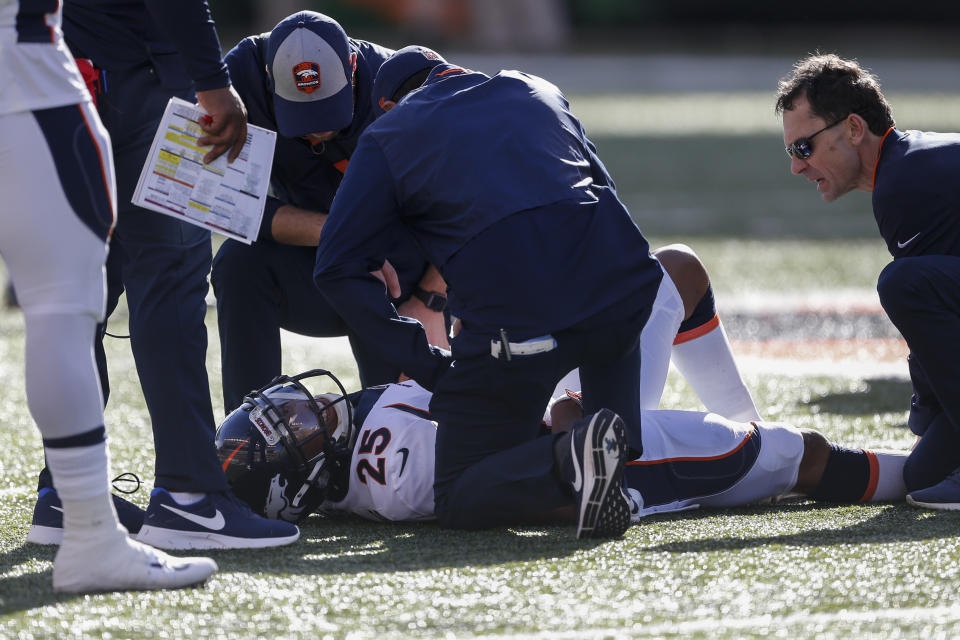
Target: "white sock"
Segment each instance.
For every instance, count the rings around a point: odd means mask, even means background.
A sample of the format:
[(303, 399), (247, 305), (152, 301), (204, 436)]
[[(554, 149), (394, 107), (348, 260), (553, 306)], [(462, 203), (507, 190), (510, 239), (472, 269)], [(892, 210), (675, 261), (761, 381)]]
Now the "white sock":
[[(671, 346), (683, 319), (684, 311), (682, 299), (675, 285), (665, 271), (649, 317), (641, 333), (641, 376), (639, 393), (641, 409), (658, 409), (669, 369), (671, 354)], [(558, 384), (552, 397), (557, 398), (563, 396), (568, 389), (577, 392), (581, 390), (579, 370), (577, 369), (567, 374)]]
[(206, 494), (205, 493), (185, 492), (179, 492), (169, 491), (171, 496), (178, 504), (183, 505), (195, 504), (204, 498)]
[(105, 440), (93, 445), (73, 447), (45, 447), (47, 464), (53, 478), (54, 487), (62, 501), (91, 499), (102, 494), (109, 494), (110, 489), (109, 474), (109, 457)]
[(119, 523), (110, 493), (105, 492), (97, 496), (78, 500), (62, 499), (64, 534), (62, 546), (70, 546), (81, 545), (85, 547), (116, 544), (118, 538), (125, 538), (128, 532)]
[(671, 286), (665, 293), (663, 285), (646, 324), (641, 332), (641, 373), (639, 394), (641, 409), (654, 410), (659, 408), (671, 360), (671, 346), (683, 319), (683, 310), (682, 301), (671, 281), (664, 275), (664, 283)]
[(707, 410), (731, 420), (743, 422), (762, 419), (736, 365), (729, 342), (721, 324), (718, 322), (715, 328), (701, 335), (674, 345), (672, 355), (674, 364), (697, 394)]
[(904, 500), (907, 493), (903, 478), (903, 467), (910, 452), (881, 452), (870, 450), (865, 450), (868, 456), (874, 456), (877, 462), (877, 486), (869, 501), (874, 502), (887, 502)]
[(125, 535), (126, 531), (119, 523), (110, 493), (109, 474), (109, 458), (105, 440), (95, 445), (76, 447), (46, 447), (45, 451), (48, 467), (52, 475), (54, 486), (62, 503), (64, 536), (63, 544), (113, 543), (117, 535)]

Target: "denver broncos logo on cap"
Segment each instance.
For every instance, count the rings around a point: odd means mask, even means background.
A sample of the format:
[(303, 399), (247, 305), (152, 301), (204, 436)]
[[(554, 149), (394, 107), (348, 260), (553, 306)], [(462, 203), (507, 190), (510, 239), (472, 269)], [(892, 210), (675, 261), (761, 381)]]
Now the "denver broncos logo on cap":
[(295, 81), (296, 89), (304, 93), (312, 93), (321, 87), (321, 82), (320, 69), (318, 63), (305, 61), (297, 64), (293, 66), (292, 71)]

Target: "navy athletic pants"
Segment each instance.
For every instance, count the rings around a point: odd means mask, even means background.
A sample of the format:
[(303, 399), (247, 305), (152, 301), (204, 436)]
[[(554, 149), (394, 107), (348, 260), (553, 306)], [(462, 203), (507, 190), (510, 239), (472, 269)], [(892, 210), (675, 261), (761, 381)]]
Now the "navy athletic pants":
[(908, 490), (920, 489), (937, 483), (960, 465), (960, 349), (960, 257), (933, 255), (897, 259), (885, 267), (878, 279), (878, 291), (883, 308), (905, 339), (911, 351), (911, 366), (919, 369), (943, 413), (934, 418), (923, 434), (921, 442), (910, 455), (904, 473)]
[[(554, 467), (553, 436), (538, 436), (545, 407), (557, 382), (568, 372), (579, 365), (586, 414), (608, 407), (636, 429), (640, 424), (639, 384), (641, 355), (639, 337), (651, 309), (640, 300), (631, 300), (628, 304), (609, 309), (554, 335), (559, 346), (552, 351), (529, 356), (513, 356), (510, 361), (490, 355), (490, 336), (461, 336), (454, 343), (455, 364), (438, 381), (430, 406), (432, 417), (438, 422), (435, 489), (437, 518), (443, 527), (477, 529), (515, 523), (526, 514), (533, 516), (572, 504), (572, 496)], [(481, 351), (467, 358), (457, 348), (472, 339)]]

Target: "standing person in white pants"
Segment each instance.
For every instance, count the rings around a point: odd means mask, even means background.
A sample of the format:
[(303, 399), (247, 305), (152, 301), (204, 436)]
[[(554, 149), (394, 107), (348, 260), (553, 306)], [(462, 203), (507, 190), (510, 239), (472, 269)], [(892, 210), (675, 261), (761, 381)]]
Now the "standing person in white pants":
[(26, 387), (29, 409), (41, 432), (47, 461), (62, 503), (64, 536), (54, 563), (53, 584), (56, 591), (75, 592), (175, 588), (203, 582), (218, 569), (214, 561), (206, 558), (174, 558), (131, 539), (118, 521), (109, 490), (109, 465), (103, 414), (103, 401), (93, 354), (94, 333), (105, 312), (105, 262), (116, 213), (114, 171), (109, 139), (73, 60), (63, 42), (59, 2), (52, 13), (35, 1), (0, 0), (0, 143), (0, 189), (5, 199), (0, 221), (0, 252), (15, 286), (26, 324)]

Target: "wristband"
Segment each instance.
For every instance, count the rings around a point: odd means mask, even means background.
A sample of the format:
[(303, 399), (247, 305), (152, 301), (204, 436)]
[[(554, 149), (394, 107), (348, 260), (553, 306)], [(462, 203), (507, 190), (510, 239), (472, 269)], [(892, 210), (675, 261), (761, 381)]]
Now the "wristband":
[(446, 296), (435, 292), (427, 291), (417, 285), (412, 294), (417, 298), (422, 301), (427, 308), (433, 311), (441, 312), (446, 308), (447, 300)]

